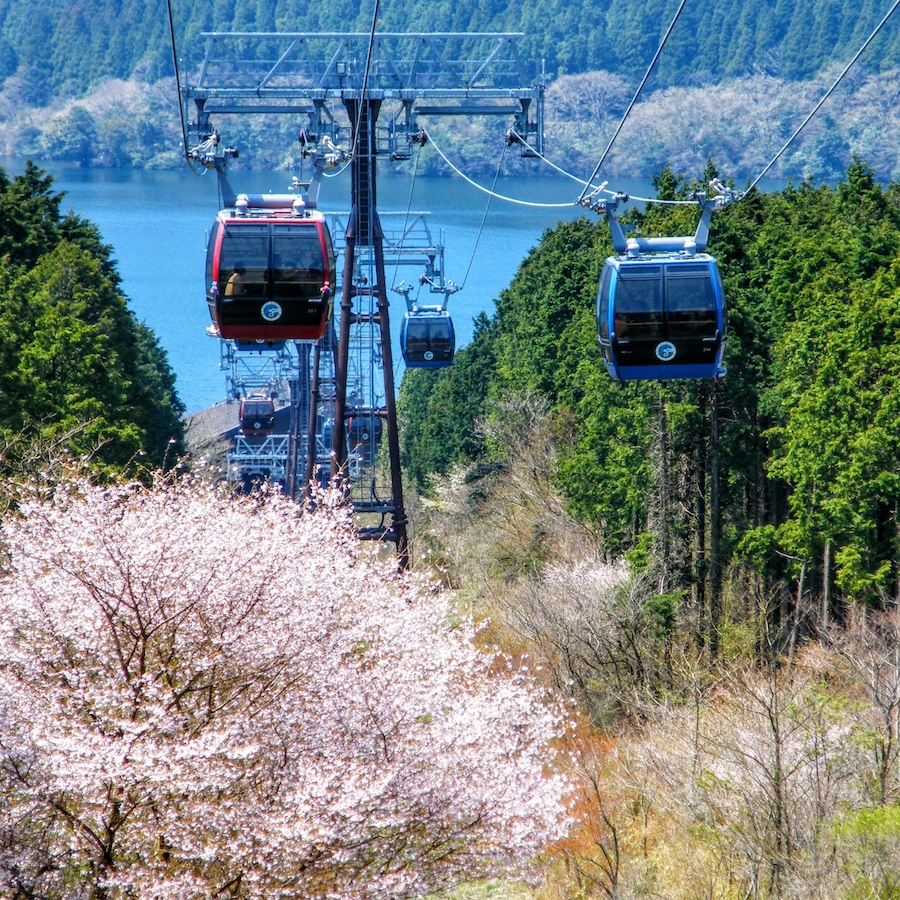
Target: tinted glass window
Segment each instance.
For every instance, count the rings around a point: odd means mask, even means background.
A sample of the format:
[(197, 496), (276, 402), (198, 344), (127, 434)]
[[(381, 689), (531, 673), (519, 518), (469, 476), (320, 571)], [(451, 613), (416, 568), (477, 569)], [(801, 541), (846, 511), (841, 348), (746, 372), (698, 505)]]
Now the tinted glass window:
[(325, 261), (327, 268), (327, 277), (333, 282), (335, 278), (335, 274), (332, 270), (334, 266), (335, 253), (332, 242), (330, 231), (327, 226), (323, 228), (323, 236), (325, 244), (326, 259)]
[(667, 267), (667, 306), (669, 318), (669, 336), (673, 338), (714, 336), (717, 325), (716, 295), (710, 266), (700, 264), (685, 265)]
[(621, 266), (615, 292), (614, 329), (617, 338), (621, 340), (657, 340), (662, 336), (663, 322), (663, 287), (661, 266), (647, 266), (631, 267)]
[(291, 267), (307, 271), (316, 271), (321, 279), (326, 267), (323, 258), (323, 252), (318, 230), (315, 226), (293, 226), (280, 224), (274, 226), (273, 249), (273, 258), (275, 267)]
[(210, 237), (207, 244), (206, 265), (206, 289), (209, 291), (213, 282), (216, 278), (214, 271), (214, 264), (216, 249), (216, 235), (215, 228), (219, 227), (216, 223), (210, 233)]
[(608, 263), (603, 267), (598, 295), (597, 308), (597, 323), (598, 337), (603, 341), (609, 341), (609, 295), (613, 272), (613, 267)]
[(255, 224), (243, 225), (227, 225), (222, 240), (219, 263), (219, 280), (220, 290), (225, 298), (249, 297), (253, 298), (266, 296), (269, 264), (269, 249), (268, 226)]
[(422, 357), (428, 350), (435, 354), (446, 355), (452, 350), (452, 338), (451, 327), (448, 319), (440, 318), (412, 317), (407, 321), (406, 336), (406, 351), (409, 356)]
[(262, 418), (272, 416), (274, 412), (273, 404), (267, 402), (246, 402), (244, 405), (244, 417), (254, 417)]
[(318, 297), (325, 278), (326, 267), (323, 258), (322, 248), (317, 227), (283, 224), (273, 225), (273, 283), (276, 297)]
[(411, 319), (407, 322), (406, 339), (406, 345), (408, 353), (419, 356), (429, 349), (429, 336), (427, 323), (421, 320)]

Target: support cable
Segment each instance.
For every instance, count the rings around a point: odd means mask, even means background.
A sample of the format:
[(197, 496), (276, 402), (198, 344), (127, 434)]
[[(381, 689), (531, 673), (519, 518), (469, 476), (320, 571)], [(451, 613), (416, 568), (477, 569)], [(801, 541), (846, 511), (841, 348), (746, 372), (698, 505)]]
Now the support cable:
[(188, 137), (181, 92), (181, 85), (180, 70), (177, 53), (171, 0), (167, 0), (167, 11), (173, 62), (180, 115), (183, 149), (183, 155), (188, 166), (195, 175), (201, 176), (206, 174), (206, 169), (198, 171), (192, 163), (188, 150)]
[(405, 212), (400, 241), (401, 246), (398, 250), (396, 257), (393, 279), (395, 281), (399, 273), (400, 263), (400, 255), (399, 251), (406, 236), (411, 210), (414, 191), (416, 184), (420, 158), (421, 154), (421, 145), (417, 145), (416, 149), (416, 153), (406, 211)]
[(491, 202), (494, 198), (497, 181), (499, 177), (508, 147), (506, 144), (500, 157), (494, 178), (491, 191), (489, 192), (487, 201), (481, 221), (474, 243), (468, 264), (460, 286), (460, 290), (465, 287), (469, 274), (473, 264), (478, 245), (484, 229)]
[[(590, 182), (586, 182), (578, 176), (568, 172), (550, 160), (530, 145), (524, 137), (513, 130), (511, 134), (516, 138), (516, 143), (520, 143), (528, 149), (531, 153), (560, 174), (592, 190), (593, 193), (606, 193), (612, 196), (616, 196), (617, 192), (606, 189), (607, 181), (595, 188)], [(692, 206), (696, 205), (696, 200), (662, 200), (655, 198), (646, 198), (634, 196), (629, 194), (629, 198), (634, 201), (648, 204), (678, 206), (688, 205)]]
[(834, 82), (784, 145), (743, 193), (747, 193), (755, 187), (794, 141), (809, 122), (824, 104), (865, 50), (879, 33), (900, 4), (900, 0), (895, 0), (888, 11), (860, 48), (847, 64)]
[(581, 185), (587, 189), (592, 189), (594, 186), (578, 176), (569, 172), (553, 162), (530, 144), (524, 136), (512, 129), (509, 133), (511, 137), (515, 139), (514, 143), (519, 143), (529, 151), (529, 154), (539, 159), (561, 175), (574, 181)]
[(681, 0), (680, 4), (635, 94), (625, 112), (618, 126), (589, 179), (587, 184), (577, 202), (581, 203), (588, 193), (589, 186), (596, 178), (606, 158), (638, 99), (652, 72), (688, 0)]
[(470, 178), (454, 164), (450, 160), (435, 142), (433, 136), (430, 132), (426, 132), (428, 140), (451, 170), (477, 189), (489, 194), (494, 198), (507, 202), (520, 205), (539, 208), (567, 208), (572, 206), (572, 202), (560, 203), (540, 203), (522, 200), (502, 195), (484, 187)]
[(333, 172), (322, 170), (322, 174), (323, 178), (337, 178), (343, 175), (344, 172), (351, 166), (352, 162), (351, 160), (347, 160), (337, 171)]
[(362, 84), (354, 132), (356, 136), (356, 144), (358, 144), (358, 139), (363, 107), (366, 101), (368, 85), (373, 55), (377, 21), (379, 10), (380, 0), (375, 0), (370, 31)]

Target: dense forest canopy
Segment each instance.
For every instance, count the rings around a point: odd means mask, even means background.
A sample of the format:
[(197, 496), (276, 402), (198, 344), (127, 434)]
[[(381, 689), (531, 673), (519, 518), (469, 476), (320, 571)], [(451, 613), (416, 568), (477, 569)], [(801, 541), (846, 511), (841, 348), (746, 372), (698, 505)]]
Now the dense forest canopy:
[(26, 470), (32, 455), (52, 449), (90, 458), (98, 468), (121, 470), (140, 464), (155, 466), (176, 462), (183, 449), (182, 405), (176, 393), (174, 375), (155, 336), (127, 307), (110, 245), (104, 244), (95, 225), (72, 213), (60, 214), (61, 194), (53, 191), (53, 178), (29, 162), (23, 175), (10, 177), (0, 168), (0, 397), (0, 476)]
[[(793, 81), (807, 79), (831, 63), (848, 59), (875, 27), (887, 8), (870, 0), (787, 2), (717, 0), (687, 5), (654, 75), (657, 86), (694, 86), (757, 72)], [(0, 1), (0, 78), (17, 77), (29, 102), (40, 103), (52, 96), (83, 96), (104, 80), (136, 77), (152, 82), (172, 73), (172, 57), (165, 5), (144, 0), (46, 0), (36, 6), (29, 0)], [(647, 0), (634, 4), (561, 0), (522, 0), (514, 5), (498, 0), (429, 0), (394, 0), (380, 4), (377, 28), (384, 32), (523, 32), (522, 56), (533, 63), (536, 78), (542, 68), (548, 79), (602, 69), (633, 79), (643, 74), (678, 5), (674, 2)], [(273, 3), (241, 4), (226, 0), (189, 4), (172, 1), (175, 32), (181, 52), (187, 52), (201, 31), (369, 32), (374, 4), (349, 5), (331, 0), (279, 0)], [(869, 64), (876, 70), (900, 64), (900, 21), (891, 21), (871, 48)]]
[[(499, 300), (494, 317), (481, 319), (474, 339), (450, 370), (406, 372), (401, 392), (406, 464), (419, 485), (426, 489), (431, 475), (478, 463), (484, 473), (499, 449), (480, 439), (479, 420), (496, 418), (509, 398), (528, 392), (546, 399), (559, 447), (551, 474), (576, 518), (590, 525), (609, 560), (649, 547), (665, 594), (687, 591), (706, 611), (710, 642), (723, 626), (722, 598), (737, 597), (741, 621), (764, 595), (794, 598), (767, 610), (778, 618), (783, 609), (826, 619), (847, 615), (847, 604), (890, 605), (900, 596), (900, 534), (895, 527), (900, 494), (900, 448), (896, 430), (898, 394), (898, 276), (895, 261), (900, 250), (900, 187), (879, 185), (868, 167), (857, 159), (836, 189), (803, 183), (772, 194), (754, 193), (714, 217), (711, 247), (722, 265), (730, 307), (725, 379), (719, 382), (615, 383), (606, 375), (595, 336), (594, 305), (600, 265), (611, 250), (606, 224), (582, 219), (548, 231)], [(634, 215), (643, 234), (691, 234), (684, 207), (653, 206)], [(656, 180), (660, 198), (685, 197), (685, 187), (668, 171)]]
[[(686, 4), (605, 165), (604, 176), (645, 178), (667, 166), (695, 177), (709, 158), (741, 183), (749, 183), (811, 110), (843, 66), (874, 36), (819, 115), (805, 127), (802, 139), (780, 158), (772, 176), (837, 180), (856, 154), (887, 178), (899, 173), (900, 119), (893, 100), (900, 84), (900, 18), (881, 22), (886, 10), (869, 3), (733, 3), (717, 0), (711, 4)], [(375, 4), (348, 9), (329, 0), (314, 4), (292, 0), (261, 4), (172, 2), (171, 34), (166, 7), (137, 0), (51, 0), (35, 9), (20, 0), (0, 0), (0, 154), (89, 166), (167, 168), (183, 165), (183, 144), (172, 51), (174, 35), (183, 84), (195, 79), (205, 44), (198, 36), (205, 30), (369, 34)], [(613, 133), (676, 12), (677, 4), (651, 0), (638, 5), (530, 0), (510, 6), (496, 2), (395, 2), (380, 2), (376, 26), (380, 32), (514, 33), (525, 80), (545, 83), (545, 149), (554, 164), (586, 178)], [(221, 117), (213, 123), (241, 154), (234, 166), (278, 170), (299, 167), (298, 123), (287, 116)], [(473, 178), (493, 175), (509, 123), (475, 117), (470, 121), (430, 123), (453, 159)], [(550, 175), (551, 170), (508, 153), (502, 174)], [(422, 175), (446, 175), (451, 171), (434, 152), (420, 161)], [(462, 38), (454, 42), (450, 55), (483, 57), (484, 43), (472, 47)]]

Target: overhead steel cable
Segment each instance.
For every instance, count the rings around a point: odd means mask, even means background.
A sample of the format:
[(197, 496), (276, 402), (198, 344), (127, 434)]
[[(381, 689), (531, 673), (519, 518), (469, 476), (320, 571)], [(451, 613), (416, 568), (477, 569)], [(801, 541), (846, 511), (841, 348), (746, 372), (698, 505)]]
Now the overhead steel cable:
[(180, 71), (178, 60), (174, 27), (174, 21), (171, 0), (167, 0), (167, 11), (174, 70), (180, 115), (183, 149), (183, 154), (188, 166), (195, 175), (204, 175), (207, 170), (198, 171), (194, 166), (191, 159), (188, 146), (187, 126), (184, 113), (184, 106), (182, 101)]
[(575, 181), (583, 186), (587, 188), (593, 187), (590, 182), (586, 182), (581, 178), (567, 171), (553, 162), (530, 144), (524, 136), (512, 129), (508, 134), (515, 139), (515, 142), (522, 145), (528, 150), (530, 154), (539, 159), (563, 176)]
[(756, 178), (743, 193), (747, 193), (755, 187), (783, 154), (824, 104), (862, 54), (878, 34), (896, 10), (900, 4), (900, 0), (894, 0), (889, 10), (863, 44), (846, 65), (838, 77), (816, 105), (790, 137), (784, 145), (763, 169)]
[[(417, 145), (416, 153), (411, 182), (410, 190), (408, 196), (400, 242), (401, 247), (407, 233), (412, 206), (414, 192), (417, 180), (419, 164), (421, 153), (421, 146)], [(395, 263), (393, 279), (396, 280), (399, 273), (400, 261), (400, 255), (398, 251)]]
[(473, 264), (478, 245), (482, 236), (491, 203), (494, 198), (497, 181), (499, 177), (508, 147), (508, 145), (505, 145), (499, 161), (492, 185), (478, 231), (472, 249), (468, 264), (459, 288), (464, 288)]
[(450, 160), (436, 143), (430, 132), (426, 132), (428, 140), (451, 170), (477, 189), (492, 196), (493, 198), (520, 205), (541, 208), (564, 208), (572, 206), (572, 202), (562, 203), (540, 203), (513, 198), (499, 194), (492, 190), (484, 187), (469, 177)]
[(581, 203), (588, 194), (590, 186), (598, 174), (606, 158), (638, 99), (652, 72), (688, 0), (682, 0), (653, 58), (650, 63), (640, 84), (607, 146), (589, 179), (577, 202)]
[(380, 0), (375, 0), (370, 31), (365, 65), (364, 70), (356, 121), (354, 130), (355, 142), (358, 146), (359, 140), (359, 132), (363, 109), (366, 99), (373, 55), (377, 21), (379, 10)]
[[(516, 142), (522, 144), (536, 157), (560, 174), (588, 188), (592, 188), (593, 193), (607, 193), (615, 197), (617, 192), (605, 189), (606, 181), (595, 189), (592, 184), (569, 172), (557, 165), (529, 144), (525, 138), (513, 130), (511, 134), (516, 138)], [(696, 200), (661, 200), (654, 198), (647, 198), (639, 197), (629, 194), (629, 198), (634, 201), (658, 205), (669, 205), (673, 206), (690, 205), (696, 205)]]

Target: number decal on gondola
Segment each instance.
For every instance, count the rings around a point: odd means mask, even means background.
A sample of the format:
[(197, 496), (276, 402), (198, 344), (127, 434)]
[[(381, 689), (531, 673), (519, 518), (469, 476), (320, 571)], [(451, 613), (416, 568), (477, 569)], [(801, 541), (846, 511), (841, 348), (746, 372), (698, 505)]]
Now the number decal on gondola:
[(264, 303), (261, 309), (261, 316), (268, 322), (276, 322), (282, 315), (282, 309), (281, 305), (273, 301)]

